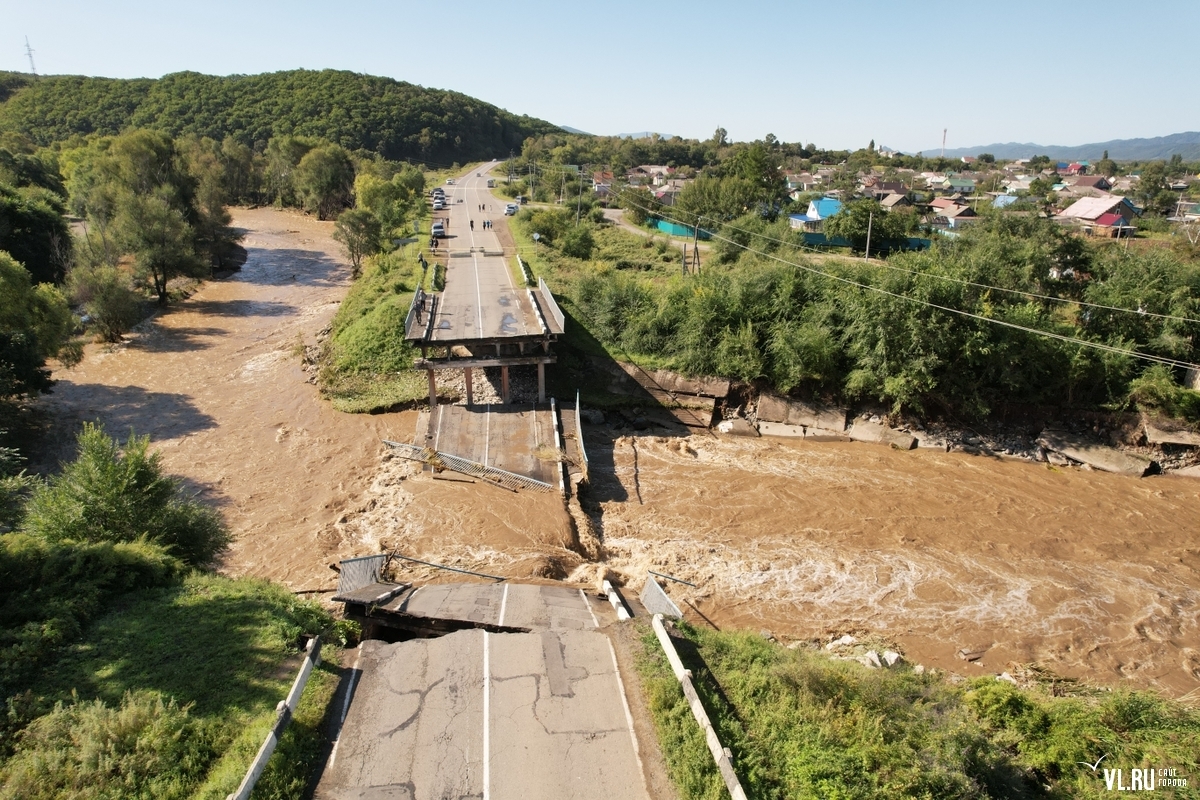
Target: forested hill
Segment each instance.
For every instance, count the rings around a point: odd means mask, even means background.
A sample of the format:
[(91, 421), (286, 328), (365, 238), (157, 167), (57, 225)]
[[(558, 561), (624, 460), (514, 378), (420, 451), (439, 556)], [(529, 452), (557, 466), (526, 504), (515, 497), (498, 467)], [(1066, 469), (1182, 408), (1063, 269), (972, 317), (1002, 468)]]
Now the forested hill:
[(511, 149), (519, 152), (525, 138), (559, 130), (549, 122), (513, 114), (460, 93), (421, 87), (387, 78), (333, 70), (297, 70), (256, 75), (219, 77), (187, 72), (172, 74), (159, 79), (118, 79), (72, 76), (33, 77), (0, 72), (0, 132), (22, 133), (39, 146), (90, 133), (114, 134), (131, 127), (156, 129), (173, 135), (194, 134), (220, 140), (228, 135), (260, 151), (273, 135), (316, 136), (352, 150), (365, 149), (395, 160), (408, 158), (447, 163), (508, 156)]

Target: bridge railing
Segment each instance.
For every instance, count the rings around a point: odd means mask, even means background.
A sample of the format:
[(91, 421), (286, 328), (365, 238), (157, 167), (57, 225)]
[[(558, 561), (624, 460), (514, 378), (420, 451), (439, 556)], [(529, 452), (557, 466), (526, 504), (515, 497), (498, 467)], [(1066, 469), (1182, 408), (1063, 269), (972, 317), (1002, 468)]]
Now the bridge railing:
[(415, 320), (419, 322), (421, 313), (424, 309), (426, 300), (426, 294), (422, 288), (418, 287), (413, 296), (405, 322), (405, 335), (410, 336), (412, 329), (412, 324)]
[(531, 271), (528, 265), (521, 257), (519, 253), (516, 256), (520, 270), (524, 279), (526, 286), (532, 286), (534, 283)]
[(584, 443), (582, 427), (580, 394), (577, 389), (575, 416), (576, 439), (580, 457), (580, 465), (582, 473), (582, 479), (584, 483), (588, 483), (589, 477), (589, 465)]
[(560, 329), (565, 330), (565, 317), (562, 311), (558, 305), (543, 278), (539, 276), (538, 281), (538, 286), (552, 317), (555, 319)]
[(299, 672), (286, 698), (278, 704), (275, 723), (264, 741), (237, 790), (227, 796), (226, 800), (248, 800), (257, 781), (260, 777), (293, 715), (312, 671), (320, 663), (320, 636), (309, 640), (306, 650), (306, 655)]

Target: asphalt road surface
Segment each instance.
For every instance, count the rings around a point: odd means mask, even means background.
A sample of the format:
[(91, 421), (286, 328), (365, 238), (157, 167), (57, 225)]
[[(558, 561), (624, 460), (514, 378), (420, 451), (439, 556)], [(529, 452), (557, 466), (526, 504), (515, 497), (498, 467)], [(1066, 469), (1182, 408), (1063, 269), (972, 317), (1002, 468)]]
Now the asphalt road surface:
[(448, 342), (539, 335), (543, 332), (526, 290), (516, 284), (504, 257), (500, 255), (502, 248), (495, 231), (483, 227), (484, 220), (503, 220), (503, 206), (486, 189), (486, 174), (493, 164), (486, 164), (479, 171), (457, 179), (456, 185), (444, 185), (450, 213), (436, 211), (435, 218), (448, 218), (447, 237), (440, 244), (449, 251), (445, 286), (432, 327), (431, 341)]
[(329, 800), (442, 800), (446, 798), (482, 798), (486, 800), (648, 799), (631, 720), (611, 643), (598, 627), (591, 600), (574, 588), (510, 584), (463, 584), (424, 586), (411, 595), (408, 612), (531, 629), (529, 633), (493, 633), (471, 630), (393, 644), (364, 641), (357, 666), (360, 674), (338, 742), (314, 796)]

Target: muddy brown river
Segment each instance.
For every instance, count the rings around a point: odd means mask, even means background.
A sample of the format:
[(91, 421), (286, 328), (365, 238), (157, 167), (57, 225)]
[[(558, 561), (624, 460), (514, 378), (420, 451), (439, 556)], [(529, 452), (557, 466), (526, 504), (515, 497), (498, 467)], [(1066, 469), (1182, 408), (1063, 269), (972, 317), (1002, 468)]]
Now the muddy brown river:
[[(408, 554), (516, 577), (564, 575), (588, 583), (607, 567), (639, 590), (649, 568), (699, 584), (672, 587), (671, 594), (699, 623), (765, 629), (784, 641), (852, 634), (897, 642), (911, 661), (968, 675), (994, 673), (1025, 662), (1098, 683), (1155, 686), (1177, 696), (1200, 687), (1200, 480), (1167, 476), (1138, 479), (956, 453), (900, 452), (873, 445), (688, 437), (617, 437), (602, 426), (586, 434), (593, 482), (583, 500), (603, 551), (601, 566), (591, 537), (575, 534), (557, 496), (509, 493), (487, 485), (435, 480), (385, 453), (380, 439), (412, 440), (416, 413), (358, 416), (335, 413), (306, 381), (296, 349), (327, 325), (350, 281), (327, 224), (273, 209), (235, 209), (234, 224), (246, 230), (247, 263), (231, 279), (207, 283), (191, 297), (146, 323), (120, 347), (91, 346), (82, 365), (56, 374), (59, 384), (46, 403), (58, 422), (59, 442), (83, 420), (98, 419), (119, 436), (131, 428), (151, 435), (168, 469), (222, 511), (237, 538), (223, 569), (278, 580), (297, 590), (332, 586), (331, 561), (389, 546)], [(986, 650), (974, 664), (956, 658), (959, 648)]]

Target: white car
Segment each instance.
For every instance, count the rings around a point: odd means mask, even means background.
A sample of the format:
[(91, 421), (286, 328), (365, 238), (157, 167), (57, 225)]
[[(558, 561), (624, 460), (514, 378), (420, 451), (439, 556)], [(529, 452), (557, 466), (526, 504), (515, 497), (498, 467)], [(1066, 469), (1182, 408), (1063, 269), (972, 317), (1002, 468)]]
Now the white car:
[(432, 206), (433, 210), (437, 211), (445, 208), (444, 202), (440, 199), (435, 199)]
[(506, 216), (509, 216), (517, 214), (519, 209), (517, 205), (513, 203), (510, 203), (506, 205), (504, 212)]
[(455, 180), (453, 178), (449, 178), (445, 181), (447, 185), (453, 185), (455, 184)]
[(434, 222), (431, 227), (431, 236), (434, 238), (442, 238), (446, 237), (444, 223), (440, 222)]

